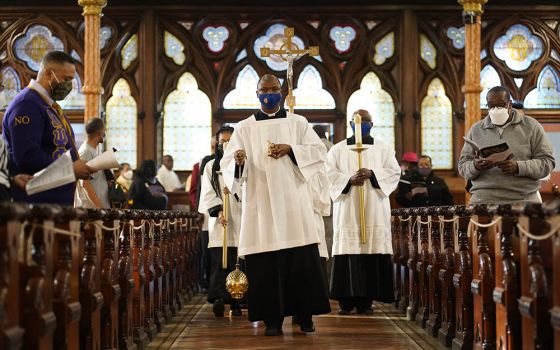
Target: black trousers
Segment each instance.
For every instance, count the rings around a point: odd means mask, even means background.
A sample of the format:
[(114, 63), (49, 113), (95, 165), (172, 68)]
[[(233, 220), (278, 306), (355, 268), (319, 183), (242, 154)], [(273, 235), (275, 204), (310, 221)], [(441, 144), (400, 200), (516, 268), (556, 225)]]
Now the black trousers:
[(208, 248), (211, 262), (210, 284), (209, 285), (207, 298), (208, 302), (212, 303), (217, 299), (222, 299), (227, 304), (231, 304), (233, 308), (239, 308), (240, 301), (232, 298), (231, 298), (225, 287), (225, 282), (229, 273), (234, 270), (237, 260), (237, 248), (233, 247), (228, 247), (227, 262), (227, 269), (222, 269), (222, 254), (223, 248), (219, 247)]
[(200, 283), (202, 288), (208, 288), (209, 286), (211, 259), (208, 246), (209, 240), (209, 235), (208, 231), (201, 231), (200, 236), (200, 245), (201, 251), (199, 263), (199, 277)]

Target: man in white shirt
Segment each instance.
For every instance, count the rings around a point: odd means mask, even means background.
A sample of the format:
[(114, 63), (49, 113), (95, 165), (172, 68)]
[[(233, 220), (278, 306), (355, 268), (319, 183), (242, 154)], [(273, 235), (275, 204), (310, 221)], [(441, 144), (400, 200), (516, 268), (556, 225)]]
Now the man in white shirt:
[[(98, 118), (91, 118), (86, 124), (85, 128), (87, 136), (86, 140), (80, 147), (78, 151), (81, 160), (88, 162), (97, 157), (98, 155), (98, 145), (104, 142), (105, 134), (105, 126), (103, 121)], [(90, 180), (80, 180), (84, 188), (87, 192), (89, 198), (96, 208), (109, 208), (111, 207), (109, 199), (107, 178), (106, 177), (104, 171), (96, 171)], [(80, 207), (79, 200), (74, 204)]]
[(158, 181), (162, 184), (166, 191), (167, 192), (171, 192), (176, 191), (182, 189), (182, 185), (177, 174), (172, 170), (174, 161), (172, 155), (165, 155), (163, 158), (163, 163), (158, 172), (157, 177)]

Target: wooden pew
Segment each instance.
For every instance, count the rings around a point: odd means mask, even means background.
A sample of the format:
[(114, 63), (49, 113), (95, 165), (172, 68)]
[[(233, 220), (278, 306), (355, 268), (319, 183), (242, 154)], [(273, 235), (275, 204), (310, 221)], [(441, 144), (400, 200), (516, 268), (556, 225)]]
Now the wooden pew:
[[(393, 209), (393, 244), (400, 260), (404, 254), (408, 256), (407, 265), (398, 264), (395, 258), (395, 271), (400, 267), (400, 274), (395, 274), (395, 285), (402, 301), (404, 293), (403, 277), (408, 273), (408, 306), (406, 312), (408, 320), (414, 320), (421, 326), (426, 325), (426, 331), (433, 336), (438, 335), (442, 344), (455, 349), (547, 349), (560, 348), (560, 266), (557, 262), (560, 256), (560, 200), (544, 205), (499, 205), (458, 206), (439, 208)], [(403, 248), (405, 240), (409, 243), (407, 253)]]
[(24, 331), (22, 326), (19, 308), (21, 295), (20, 286), (21, 270), (18, 253), (24, 242), (20, 241), (20, 233), (22, 226), (22, 222), (29, 218), (29, 211), (28, 207), (22, 204), (16, 204), (0, 203), (0, 307), (3, 311), (3, 316), (0, 320), (0, 349), (14, 350), (22, 348)]

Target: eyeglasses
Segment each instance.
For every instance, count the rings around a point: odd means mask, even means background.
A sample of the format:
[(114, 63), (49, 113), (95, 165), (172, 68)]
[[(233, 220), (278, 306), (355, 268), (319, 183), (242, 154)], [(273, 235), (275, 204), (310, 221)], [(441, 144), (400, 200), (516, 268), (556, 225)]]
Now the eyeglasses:
[(497, 108), (506, 108), (508, 107), (508, 103), (507, 102), (505, 103), (501, 102), (503, 103), (492, 103), (486, 104), (486, 108), (488, 109)]

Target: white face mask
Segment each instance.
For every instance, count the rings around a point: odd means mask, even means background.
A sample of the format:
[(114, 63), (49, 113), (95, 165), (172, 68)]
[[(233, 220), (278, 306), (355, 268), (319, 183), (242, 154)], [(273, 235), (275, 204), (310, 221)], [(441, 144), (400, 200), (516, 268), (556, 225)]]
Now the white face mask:
[(132, 179), (133, 175), (133, 171), (131, 170), (129, 170), (125, 172), (124, 171), (123, 176), (124, 178), (129, 180)]
[(495, 107), (489, 110), (489, 112), (490, 118), (493, 124), (499, 126), (504, 125), (507, 121), (509, 118), (508, 108), (496, 107)]

